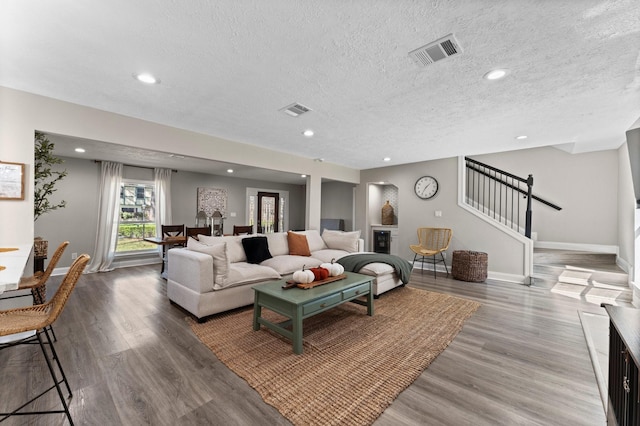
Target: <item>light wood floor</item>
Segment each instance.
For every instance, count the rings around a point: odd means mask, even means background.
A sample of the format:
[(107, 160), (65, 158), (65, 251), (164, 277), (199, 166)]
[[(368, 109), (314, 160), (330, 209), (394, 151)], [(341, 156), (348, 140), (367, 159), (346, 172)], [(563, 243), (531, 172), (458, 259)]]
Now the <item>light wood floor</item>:
[[(194, 337), (184, 319), (187, 314), (169, 303), (157, 266), (145, 266), (83, 276), (55, 327), (58, 338), (57, 348), (74, 392), (70, 410), (77, 425), (285, 425), (289, 423), (242, 380), (229, 370)], [(411, 286), (455, 295), (479, 301), (482, 305), (451, 344), (411, 386), (402, 393), (374, 424), (383, 425), (604, 425), (605, 416), (578, 316), (578, 310), (598, 312), (597, 306), (549, 292), (545, 289), (496, 282), (468, 283), (416, 271), (412, 277)], [(7, 349), (0, 353), (0, 411), (25, 401), (27, 393), (40, 388), (49, 378), (37, 347)], [(37, 418), (13, 418), (2, 424), (66, 425), (62, 414)], [(55, 404), (57, 397), (53, 394), (40, 406)], [(60, 277), (53, 277), (52, 291)], [(385, 303), (383, 295), (376, 303)]]

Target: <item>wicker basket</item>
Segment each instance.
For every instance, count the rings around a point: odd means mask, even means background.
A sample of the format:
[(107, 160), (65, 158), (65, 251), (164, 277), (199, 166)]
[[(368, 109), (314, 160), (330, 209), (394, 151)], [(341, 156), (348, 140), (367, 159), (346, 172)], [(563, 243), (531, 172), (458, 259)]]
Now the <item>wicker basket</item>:
[(470, 282), (484, 282), (487, 278), (487, 271), (488, 257), (487, 253), (471, 251), (458, 250), (453, 252), (452, 265), (452, 275), (454, 279)]

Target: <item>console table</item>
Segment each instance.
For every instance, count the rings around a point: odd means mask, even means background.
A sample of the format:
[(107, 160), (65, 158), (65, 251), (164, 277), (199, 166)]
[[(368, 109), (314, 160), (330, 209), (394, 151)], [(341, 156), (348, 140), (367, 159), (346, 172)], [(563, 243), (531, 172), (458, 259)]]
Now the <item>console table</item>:
[(628, 308), (602, 304), (610, 319), (608, 396), (609, 396), (607, 417), (611, 424), (625, 425), (640, 425), (640, 394), (639, 390), (640, 380), (639, 374), (640, 358), (640, 309)]
[[(24, 272), (25, 267), (31, 254), (32, 248), (32, 244), (19, 244), (12, 247), (7, 247), (7, 251), (0, 252), (0, 265), (6, 267), (0, 271), (0, 294), (6, 291), (17, 289), (20, 279)], [(18, 250), (9, 250), (13, 248)]]

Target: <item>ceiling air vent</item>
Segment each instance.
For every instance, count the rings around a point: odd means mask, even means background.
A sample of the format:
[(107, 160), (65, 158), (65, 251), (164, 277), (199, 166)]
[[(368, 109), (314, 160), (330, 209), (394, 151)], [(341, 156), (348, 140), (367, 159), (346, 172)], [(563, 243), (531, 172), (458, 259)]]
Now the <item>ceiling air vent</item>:
[(433, 63), (462, 53), (462, 49), (452, 33), (446, 36), (419, 48), (409, 52), (409, 56), (413, 58), (417, 65), (421, 67), (425, 67)]
[(289, 105), (279, 110), (285, 113), (294, 117), (296, 117), (307, 112), (311, 111), (311, 109), (305, 106), (298, 103), (294, 103), (294, 104)]

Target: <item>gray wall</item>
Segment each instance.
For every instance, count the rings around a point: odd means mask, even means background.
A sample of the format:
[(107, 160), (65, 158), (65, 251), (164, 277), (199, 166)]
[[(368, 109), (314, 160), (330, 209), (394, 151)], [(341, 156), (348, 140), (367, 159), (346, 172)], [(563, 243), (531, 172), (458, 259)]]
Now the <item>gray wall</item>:
[(345, 231), (349, 231), (353, 230), (353, 191), (354, 185), (350, 183), (340, 182), (322, 182), (321, 218), (325, 219), (344, 219)]
[[(627, 263), (631, 265), (635, 265), (635, 243), (637, 231), (635, 231), (636, 215), (636, 199), (634, 191), (629, 153), (626, 142), (618, 150), (619, 175), (618, 180), (618, 235), (619, 257)], [(629, 265), (621, 265), (627, 269)], [(631, 280), (635, 280), (634, 276)], [(634, 271), (627, 271), (631, 273)]]
[[(87, 253), (93, 256), (97, 223), (98, 197), (100, 174), (100, 165), (90, 160), (82, 160), (71, 158), (64, 158), (64, 164), (56, 166), (57, 169), (66, 169), (69, 175), (57, 184), (57, 190), (52, 198), (52, 202), (67, 201), (67, 207), (43, 215), (36, 222), (34, 228), (35, 234), (49, 241), (49, 256), (54, 250), (61, 242), (69, 239), (70, 243), (57, 267), (68, 267), (72, 264), (71, 253)], [(292, 185), (180, 171), (173, 174), (171, 185), (173, 222), (192, 226), (195, 224), (197, 187), (219, 187), (228, 189), (228, 207), (239, 214), (236, 218), (228, 218), (225, 222), (225, 232), (232, 230), (233, 224), (245, 224), (245, 187), (255, 187), (285, 190), (289, 191), (289, 201), (290, 229), (304, 229), (305, 185)], [(123, 178), (146, 180), (153, 180), (153, 171), (149, 169), (130, 167), (124, 167)]]
[(51, 202), (56, 204), (62, 200), (68, 202), (66, 207), (42, 215), (34, 224), (34, 235), (49, 241), (49, 256), (51, 256), (60, 243), (67, 240), (70, 242), (58, 264), (58, 267), (69, 267), (72, 262), (72, 253), (86, 253), (92, 255), (94, 250), (96, 230), (97, 226), (98, 193), (100, 166), (92, 161), (64, 158), (64, 164), (53, 166), (55, 170), (67, 170), (69, 175), (56, 185), (57, 190), (51, 197)]
[[(421, 227), (444, 227), (453, 229), (453, 236), (446, 262), (450, 264), (452, 250), (470, 250), (489, 252), (489, 270), (497, 271), (514, 279), (524, 274), (522, 269), (524, 253), (522, 244), (495, 230), (495, 228), (459, 207), (457, 203), (458, 174), (457, 157), (439, 160), (361, 171), (361, 183), (358, 187), (356, 195), (356, 226), (362, 230), (366, 239), (370, 238), (370, 223), (379, 223), (380, 200), (375, 201), (375, 216), (372, 222), (366, 223), (367, 199), (367, 183), (377, 184), (380, 180), (398, 187), (398, 207), (401, 211), (398, 222), (398, 254), (407, 259), (413, 259), (413, 254), (408, 245), (417, 243), (416, 228)], [(414, 193), (414, 185), (417, 179), (425, 175), (431, 175), (439, 181), (439, 192), (432, 200), (420, 200)], [(436, 218), (435, 211), (442, 211), (442, 216)]]
[(478, 156), (472, 158), (522, 177), (533, 174), (534, 180), (533, 193), (563, 208), (559, 212), (537, 202), (533, 202), (533, 232), (536, 232), (538, 241), (608, 245), (618, 245), (618, 150), (610, 150), (586, 153), (572, 154), (550, 147), (539, 148)]
[[(534, 175), (534, 193), (561, 206), (563, 210), (558, 212), (538, 203), (534, 204), (533, 230), (541, 241), (598, 245), (618, 245), (618, 151), (611, 150), (573, 155), (551, 147), (545, 147), (472, 157), (478, 160), (521, 176)], [(460, 249), (483, 251), (489, 253), (489, 270), (508, 275), (521, 275), (524, 258), (523, 246), (458, 206), (458, 160), (452, 158), (398, 166), (361, 171), (361, 183), (358, 187), (356, 197), (356, 228), (361, 228), (366, 237), (369, 233), (367, 218), (367, 183), (388, 182), (398, 187), (398, 206), (402, 211), (398, 226), (400, 255), (407, 258), (414, 258), (409, 246), (417, 242), (416, 229), (421, 226), (448, 227), (454, 229), (450, 251)], [(440, 189), (437, 196), (430, 200), (419, 200), (412, 191), (415, 181), (422, 175), (430, 175), (438, 178)], [(435, 217), (435, 211), (442, 211), (442, 217)]]
[(227, 207), (227, 212), (236, 212), (236, 217), (227, 216), (224, 222), (224, 233), (230, 233), (235, 225), (247, 225), (249, 220), (245, 217), (246, 211), (246, 187), (289, 191), (289, 229), (304, 229), (306, 193), (305, 185), (295, 185), (236, 178), (198, 173), (179, 171), (172, 174), (172, 208), (173, 222), (179, 224), (183, 223), (190, 226), (194, 226), (197, 212), (197, 187), (211, 187), (227, 189), (228, 194)]

